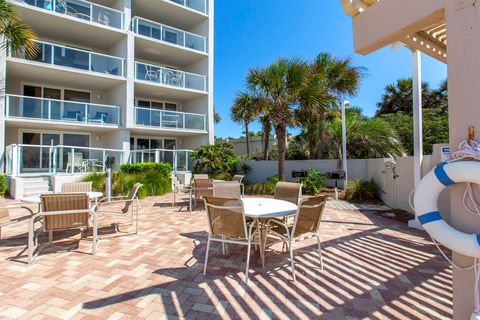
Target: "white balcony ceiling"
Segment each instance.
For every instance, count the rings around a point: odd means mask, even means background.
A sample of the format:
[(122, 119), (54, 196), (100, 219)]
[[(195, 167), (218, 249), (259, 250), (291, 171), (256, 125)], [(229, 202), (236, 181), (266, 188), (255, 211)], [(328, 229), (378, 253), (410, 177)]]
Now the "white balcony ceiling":
[(135, 57), (138, 59), (142, 59), (148, 61), (160, 61), (163, 63), (168, 65), (182, 68), (202, 59), (208, 57), (208, 54), (198, 51), (159, 41), (142, 36), (136, 36), (135, 39), (136, 44), (135, 47)]
[(5, 118), (6, 128), (8, 131), (8, 128), (26, 128), (40, 130), (53, 130), (51, 129), (79, 132), (102, 132), (117, 131), (119, 127), (113, 126), (106, 126), (90, 124), (85, 124), (78, 122), (45, 121), (15, 118)]
[[(412, 49), (416, 49), (434, 58), (446, 63), (447, 59), (447, 41), (446, 24), (443, 16), (441, 19), (402, 39), (397, 39)], [(341, 0), (342, 6), (345, 13), (352, 17), (360, 15), (381, 0)]]
[(87, 47), (103, 48), (106, 49), (110, 48), (124, 37), (126, 33), (121, 30), (93, 23), (67, 15), (37, 8), (26, 4), (18, 4), (18, 2), (14, 2), (17, 6), (18, 11), (23, 20), (32, 28), (39, 37), (54, 39), (61, 42), (83, 45)]
[(106, 90), (111, 89), (126, 82), (126, 80), (120, 77), (70, 68), (52, 65), (20, 59), (12, 58), (7, 58), (7, 76), (27, 82), (40, 83), (47, 83), (51, 85), (56, 85), (65, 87), (82, 88), (102, 90)]
[(135, 80), (135, 96), (142, 97), (152, 97), (150, 98), (169, 100), (181, 102), (200, 97), (208, 95), (207, 93), (196, 90), (185, 89), (178, 87), (169, 86), (165, 86), (151, 82), (145, 81), (141, 81)]
[(133, 12), (132, 16), (138, 16), (155, 21), (161, 20), (164, 23), (171, 26), (182, 29), (186, 31), (193, 26), (197, 25), (204, 20), (208, 18), (205, 14), (185, 7), (168, 0), (135, 0), (133, 3)]

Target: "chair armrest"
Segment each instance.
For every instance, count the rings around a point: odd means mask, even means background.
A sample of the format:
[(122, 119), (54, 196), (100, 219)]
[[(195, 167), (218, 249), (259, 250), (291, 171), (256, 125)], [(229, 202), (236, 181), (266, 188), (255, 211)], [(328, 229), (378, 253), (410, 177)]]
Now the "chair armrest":
[(71, 210), (53, 211), (43, 211), (36, 214), (34, 215), (37, 216), (50, 216), (66, 214), (71, 214), (90, 213), (95, 213), (95, 211), (91, 209), (83, 209), (79, 210)]
[(5, 209), (23, 209), (29, 212), (32, 216), (36, 214), (32, 209), (24, 205), (18, 204), (14, 204), (12, 205), (8, 205), (0, 207), (0, 208)]

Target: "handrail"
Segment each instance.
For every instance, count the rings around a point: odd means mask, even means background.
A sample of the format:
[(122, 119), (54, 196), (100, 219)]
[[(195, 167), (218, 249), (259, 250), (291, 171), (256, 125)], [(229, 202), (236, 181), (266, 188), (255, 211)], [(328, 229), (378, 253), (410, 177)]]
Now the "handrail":
[(8, 146), (28, 147), (48, 148), (56, 148), (75, 149), (83, 149), (97, 151), (104, 151), (119, 152), (123, 153), (124, 151), (125, 150), (115, 149), (98, 148), (90, 147), (68, 146), (69, 145), (53, 145), (55, 146), (47, 145), (40, 145), (20, 144), (12, 144)]
[(193, 150), (187, 149), (142, 149), (140, 150), (130, 150), (130, 153), (143, 152), (147, 152), (164, 151), (169, 151), (174, 152), (172, 151), (179, 152), (193, 152)]
[(178, 3), (180, 2), (173, 0), (169, 0), (179, 6), (182, 6), (190, 10), (201, 13), (205, 15), (208, 15), (207, 10), (207, 0), (205, 0), (203, 1), (204, 5), (203, 7), (204, 11), (198, 10), (188, 5), (186, 0), (181, 0), (182, 2), (183, 3)]
[(32, 99), (46, 101), (52, 101), (64, 103), (65, 102), (71, 104), (86, 105), (90, 105), (103, 107), (121, 109), (121, 107), (117, 106), (87, 102), (83, 102), (64, 100), (56, 99), (44, 98), (38, 97), (26, 96), (11, 94), (7, 94), (4, 96), (9, 97), (25, 98)]
[[(141, 20), (142, 20), (149, 23), (163, 27), (168, 27), (166, 28), (172, 29), (179, 32), (195, 36), (204, 39), (202, 40), (206, 40), (207, 38), (203, 36), (187, 31), (174, 27), (164, 24), (147, 19), (146, 19), (142, 17), (136, 16), (132, 18), (132, 22), (134, 25), (136, 21)], [(137, 34), (138, 34), (138, 30), (131, 30), (133, 31)], [(206, 47), (205, 50), (206, 52)]]
[(181, 115), (185, 114), (186, 115), (190, 115), (206, 117), (206, 115), (205, 114), (201, 114), (185, 112), (175, 111), (171, 110), (159, 109), (148, 108), (142, 107), (133, 107), (136, 109), (144, 110), (154, 112), (162, 112), (175, 113)]

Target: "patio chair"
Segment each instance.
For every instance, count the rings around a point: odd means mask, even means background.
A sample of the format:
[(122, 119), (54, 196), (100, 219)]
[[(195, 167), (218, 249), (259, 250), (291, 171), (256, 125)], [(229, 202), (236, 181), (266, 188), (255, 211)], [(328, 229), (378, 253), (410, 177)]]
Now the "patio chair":
[(89, 122), (94, 123), (104, 124), (107, 123), (108, 119), (108, 113), (106, 112), (95, 112), (95, 114), (93, 115), (88, 115)]
[(248, 276), (251, 247), (252, 244), (256, 244), (253, 236), (256, 231), (255, 224), (247, 224), (243, 209), (242, 202), (237, 199), (208, 197), (204, 197), (206, 209), (208, 225), (208, 236), (206, 253), (205, 258), (203, 274), (206, 275), (206, 272), (211, 241), (221, 242), (223, 245), (228, 243), (232, 244), (247, 245), (247, 254), (245, 276), (245, 283), (248, 283)]
[(71, 152), (67, 152), (67, 158), (66, 173), (71, 171), (72, 167), (74, 172), (81, 172), (85, 171), (85, 165), (83, 161), (83, 154), (79, 152), (74, 153), (73, 158)]
[(209, 179), (209, 178), (208, 174), (194, 174), (193, 177), (195, 179)]
[(90, 227), (90, 220), (92, 220), (93, 237), (92, 248), (92, 255), (95, 255), (97, 243), (97, 215), (95, 211), (90, 208), (90, 201), (88, 195), (83, 193), (63, 193), (61, 194), (45, 194), (41, 196), (42, 211), (30, 218), (29, 228), (28, 249), (28, 264), (32, 263), (34, 257), (34, 253), (38, 246), (38, 242), (35, 233), (34, 224), (39, 217), (43, 217), (43, 231), (48, 232), (50, 245), (53, 240), (53, 231), (73, 229), (82, 229), (81, 237), (84, 237), (84, 231)]
[(197, 203), (197, 199), (201, 199), (205, 196), (213, 196), (213, 180), (209, 179), (194, 179), (194, 189), (193, 189), (195, 201), (195, 207)]
[[(96, 211), (102, 215), (106, 215), (122, 217), (127, 217), (130, 213), (130, 223), (123, 224), (117, 223), (115, 225), (117, 231), (119, 231), (119, 225), (133, 225), (135, 222), (135, 230), (134, 234), (138, 233), (139, 200), (137, 195), (138, 191), (144, 184), (139, 183), (135, 183), (130, 190), (127, 196), (119, 196), (111, 197), (110, 200), (107, 198), (102, 198), (96, 207)], [(118, 204), (122, 205), (123, 203), (123, 208), (119, 209)]]
[(145, 80), (151, 81), (153, 82), (157, 82), (159, 81), (159, 77), (156, 71), (152, 69), (154, 68), (145, 64)]
[(296, 213), (293, 225), (289, 226), (286, 222), (282, 222), (277, 219), (269, 219), (266, 224), (267, 232), (267, 236), (272, 235), (287, 244), (287, 249), (289, 250), (290, 256), (293, 280), (294, 282), (296, 280), (294, 264), (293, 248), (292, 244), (296, 243), (302, 240), (316, 236), (318, 245), (318, 250), (320, 266), (323, 271), (323, 259), (321, 249), (321, 243), (319, 233), (319, 228), (323, 211), (325, 206), (327, 196), (315, 196), (317, 197), (306, 198), (301, 201)]
[(302, 196), (302, 184), (298, 183), (282, 182), (278, 182), (275, 187), (274, 193), (274, 197), (275, 199), (284, 200), (295, 204), (297, 206)]
[(242, 191), (242, 195), (244, 195), (244, 184), (242, 182), (245, 176), (243, 175), (234, 175), (232, 180), (237, 182), (240, 183)]
[(190, 188), (183, 185), (180, 182), (177, 178), (177, 177), (173, 175), (171, 179), (172, 183), (172, 207), (174, 207), (176, 203), (176, 198), (177, 194), (186, 193), (190, 193)]
[[(32, 217), (36, 214), (29, 208), (28, 207), (16, 204), (14, 205), (5, 205), (2, 200), (2, 203), (0, 203), (0, 240), (2, 235), (1, 231), (3, 227), (24, 221), (28, 220)], [(12, 218), (10, 211), (14, 209), (21, 209), (25, 210), (30, 214), (28, 215), (15, 218)]]
[(92, 183), (91, 181), (89, 182), (81, 182), (63, 183), (61, 187), (61, 192), (64, 193), (87, 193), (92, 191)]
[(239, 199), (242, 197), (241, 188), (241, 184), (236, 181), (213, 181), (213, 197), (226, 198)]

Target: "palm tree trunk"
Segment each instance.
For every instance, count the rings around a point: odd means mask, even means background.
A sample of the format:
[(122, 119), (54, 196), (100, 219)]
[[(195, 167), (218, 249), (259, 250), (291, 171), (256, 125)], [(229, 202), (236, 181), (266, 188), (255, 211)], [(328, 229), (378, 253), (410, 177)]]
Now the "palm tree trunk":
[(285, 136), (286, 131), (284, 126), (280, 125), (275, 127), (276, 135), (277, 135), (278, 153), (278, 176), (280, 181), (284, 181), (286, 180), (285, 169), (286, 147)]
[(249, 135), (248, 123), (249, 122), (245, 121), (244, 126), (245, 126), (246, 142), (246, 147), (247, 155), (249, 158), (250, 154), (250, 150)]
[(318, 140), (317, 159), (324, 159), (325, 155), (325, 147), (326, 141), (325, 143), (326, 137), (326, 133), (325, 129), (321, 129), (320, 132), (320, 139)]
[(263, 160), (268, 160), (269, 152), (269, 140), (271, 129), (271, 127), (269, 119), (264, 119), (262, 120), (263, 134)]

